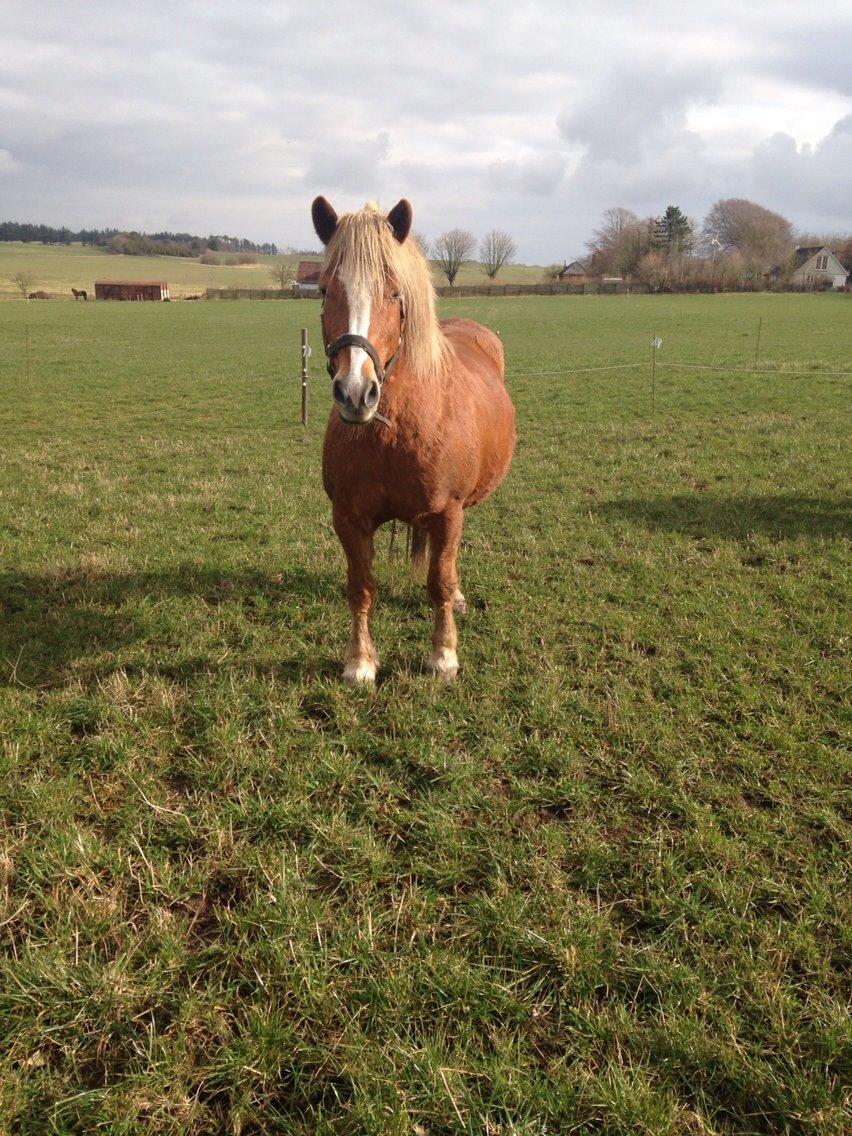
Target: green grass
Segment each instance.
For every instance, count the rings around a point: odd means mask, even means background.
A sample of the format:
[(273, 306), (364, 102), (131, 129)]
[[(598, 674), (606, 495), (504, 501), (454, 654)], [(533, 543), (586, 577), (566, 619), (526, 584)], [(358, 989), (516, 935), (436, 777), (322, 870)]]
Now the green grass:
[[(462, 300), (444, 306), (501, 330), (519, 417), (518, 453), (506, 485), (468, 518), (460, 570), (472, 612), (460, 621), (460, 681), (435, 686), (422, 671), (431, 630), (425, 598), (381, 537), (375, 633), (383, 668), (375, 691), (350, 691), (338, 679), (348, 624), (339, 551), (318, 476), (328, 385), (316, 350), (309, 431), (298, 426), (298, 321), (306, 320), (318, 345), (317, 305), (0, 305), (0, 1131), (12, 1133), (473, 1134), (838, 1134), (849, 1132), (848, 734), (848, 379), (823, 373), (851, 369), (848, 297), (721, 297)], [(652, 411), (649, 367), (536, 377), (532, 373), (645, 361), (653, 333), (663, 337), (660, 361), (724, 366), (719, 372), (659, 368)], [(809, 375), (749, 374), (761, 318), (760, 365)]]
[[(86, 289), (93, 296), (95, 279), (164, 279), (169, 282), (171, 299), (179, 299), (187, 295), (203, 293), (206, 288), (247, 288), (266, 289), (276, 287), (269, 271), (276, 262), (294, 263), (301, 258), (285, 255), (275, 257), (258, 255), (258, 263), (251, 265), (205, 265), (196, 259), (172, 257), (147, 257), (116, 255), (105, 250), (77, 245), (65, 246), (0, 242), (0, 300), (19, 300), (20, 292), (11, 277), (22, 270), (32, 273), (34, 281), (32, 290), (45, 290), (55, 298), (73, 301), (71, 287)], [(496, 283), (541, 283), (545, 269), (539, 266), (511, 265), (501, 270), (496, 279)], [(489, 284), (479, 264), (471, 262), (463, 265), (457, 278), (457, 284)], [(437, 284), (447, 284), (445, 277), (433, 265), (433, 274)]]

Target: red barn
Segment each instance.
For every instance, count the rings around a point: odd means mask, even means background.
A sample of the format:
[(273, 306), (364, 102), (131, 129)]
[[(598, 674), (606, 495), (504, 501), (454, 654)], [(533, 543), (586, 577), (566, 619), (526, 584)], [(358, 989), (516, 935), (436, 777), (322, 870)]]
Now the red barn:
[(168, 282), (162, 281), (149, 281), (141, 280), (131, 281), (109, 280), (95, 281), (95, 291), (96, 299), (103, 300), (128, 300), (132, 301), (143, 300), (161, 301), (170, 299)]
[(313, 295), (318, 293), (320, 276), (322, 265), (320, 261), (300, 261), (298, 266), (294, 289), (297, 295)]

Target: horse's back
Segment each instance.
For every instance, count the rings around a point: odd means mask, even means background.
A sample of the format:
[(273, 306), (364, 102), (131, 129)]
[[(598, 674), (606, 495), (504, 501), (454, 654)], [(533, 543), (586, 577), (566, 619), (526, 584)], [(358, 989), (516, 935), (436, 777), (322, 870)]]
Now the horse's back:
[(499, 337), (490, 329), (470, 319), (459, 317), (452, 317), (440, 321), (441, 329), (453, 348), (456, 354), (465, 357), (472, 352), (481, 356), (495, 368), (502, 382), (505, 368), (503, 346)]

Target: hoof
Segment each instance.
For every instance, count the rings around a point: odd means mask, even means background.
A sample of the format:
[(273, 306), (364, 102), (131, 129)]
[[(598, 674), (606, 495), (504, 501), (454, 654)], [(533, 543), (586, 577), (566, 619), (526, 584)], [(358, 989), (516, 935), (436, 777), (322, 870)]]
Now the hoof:
[(464, 595), (458, 590), (453, 597), (452, 603), (453, 611), (459, 614), (465, 614), (468, 610), (468, 606)]
[(432, 651), (426, 663), (427, 670), (434, 676), (447, 680), (453, 680), (458, 674), (458, 663), (456, 651), (446, 648), (441, 648)]
[(376, 674), (376, 664), (367, 659), (347, 660), (343, 672), (343, 680), (350, 685), (362, 685), (374, 683)]

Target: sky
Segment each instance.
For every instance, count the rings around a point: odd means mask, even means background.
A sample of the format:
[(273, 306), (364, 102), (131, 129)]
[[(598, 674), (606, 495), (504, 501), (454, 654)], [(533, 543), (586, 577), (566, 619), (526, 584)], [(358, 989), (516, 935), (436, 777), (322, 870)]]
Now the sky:
[(388, 209), (403, 195), (413, 203), (415, 230), (429, 238), (458, 225), (478, 236), (495, 227), (513, 235), (522, 262), (547, 264), (580, 256), (605, 207), (624, 206), (643, 216), (660, 214), (671, 203), (700, 220), (720, 197), (746, 197), (786, 215), (802, 233), (852, 231), (852, 4), (847, 0), (760, 2), (554, 2), (495, 0), (447, 3), (391, 0), (239, 0), (131, 0), (3, 0), (0, 4), (0, 219), (83, 227), (227, 233), (294, 247), (317, 247), (308, 215), (311, 199), (323, 192), (340, 213), (374, 199)]

